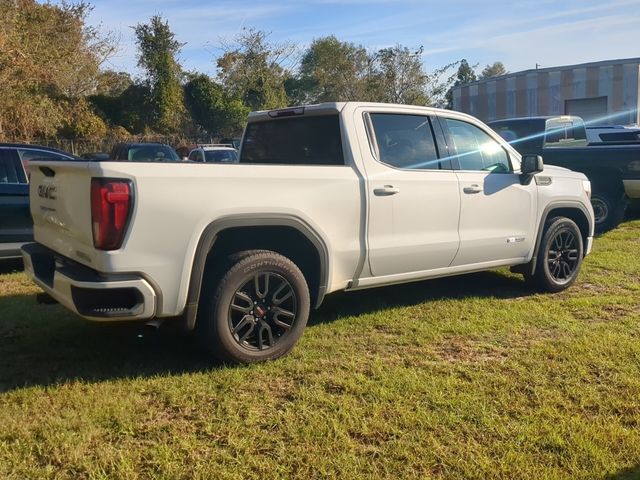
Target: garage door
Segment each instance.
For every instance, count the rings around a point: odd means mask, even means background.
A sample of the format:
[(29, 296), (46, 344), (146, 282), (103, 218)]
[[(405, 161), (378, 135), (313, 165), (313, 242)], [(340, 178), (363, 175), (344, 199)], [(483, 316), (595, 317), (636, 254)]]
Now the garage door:
[(608, 111), (607, 95), (600, 97), (589, 98), (565, 100), (565, 114), (572, 115), (576, 115), (582, 117), (585, 122), (590, 121), (594, 121), (598, 123), (604, 124), (608, 123), (606, 118)]

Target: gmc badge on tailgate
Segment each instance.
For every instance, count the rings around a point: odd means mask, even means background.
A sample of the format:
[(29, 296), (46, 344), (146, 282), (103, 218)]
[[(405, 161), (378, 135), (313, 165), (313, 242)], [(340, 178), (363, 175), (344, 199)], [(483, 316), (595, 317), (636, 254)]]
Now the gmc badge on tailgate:
[(39, 185), (38, 188), (38, 195), (43, 198), (54, 200), (56, 199), (56, 192), (57, 190), (55, 185)]

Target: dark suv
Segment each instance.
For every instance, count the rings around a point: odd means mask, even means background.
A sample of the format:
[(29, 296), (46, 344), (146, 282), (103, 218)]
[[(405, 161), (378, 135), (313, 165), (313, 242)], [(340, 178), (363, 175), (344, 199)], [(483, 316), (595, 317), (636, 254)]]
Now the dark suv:
[(34, 145), (0, 143), (0, 259), (21, 257), (19, 249), (22, 244), (33, 240), (33, 230), (29, 207), (29, 193), (28, 178), (25, 167), (31, 160), (56, 160), (69, 161), (77, 160), (77, 157), (57, 149)]

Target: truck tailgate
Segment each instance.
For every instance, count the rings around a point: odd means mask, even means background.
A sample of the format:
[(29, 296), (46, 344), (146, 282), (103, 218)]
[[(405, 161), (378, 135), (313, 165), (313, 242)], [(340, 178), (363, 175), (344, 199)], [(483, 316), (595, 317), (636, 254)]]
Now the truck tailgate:
[(30, 209), (34, 224), (34, 238), (38, 242), (65, 256), (85, 264), (92, 264), (94, 251), (93, 244), (90, 189), (91, 185), (91, 174), (88, 162), (34, 162), (29, 165), (30, 175)]

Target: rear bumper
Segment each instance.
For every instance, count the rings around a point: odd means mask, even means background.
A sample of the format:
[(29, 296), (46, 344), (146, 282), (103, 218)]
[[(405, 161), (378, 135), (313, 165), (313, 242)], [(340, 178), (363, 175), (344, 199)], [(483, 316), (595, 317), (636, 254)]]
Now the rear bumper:
[(640, 179), (633, 180), (623, 180), (624, 188), (626, 194), (629, 198), (634, 199), (640, 199)]
[(81, 316), (90, 320), (104, 322), (130, 320), (144, 320), (154, 317), (157, 295), (149, 282), (139, 276), (127, 274), (105, 275), (60, 255), (38, 243), (29, 243), (21, 248), (25, 271), (42, 289), (67, 308)]
[(8, 259), (21, 258), (22, 254), (20, 249), (25, 242), (21, 242), (15, 243), (0, 243), (0, 260), (4, 259)]

